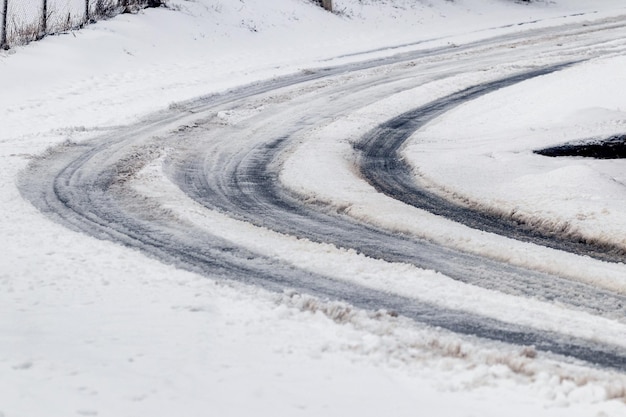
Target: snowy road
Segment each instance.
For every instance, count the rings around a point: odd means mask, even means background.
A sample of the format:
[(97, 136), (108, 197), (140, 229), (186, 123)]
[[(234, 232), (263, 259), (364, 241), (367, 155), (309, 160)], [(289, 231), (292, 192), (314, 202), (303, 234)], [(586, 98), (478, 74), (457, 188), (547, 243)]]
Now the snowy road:
[(416, 185), (411, 166), (403, 161), (400, 151), (403, 144), (419, 129), (438, 116), (467, 101), (493, 91), (533, 77), (547, 74), (570, 65), (565, 65), (536, 71), (483, 85), (475, 86), (420, 107), (388, 121), (369, 134), (359, 147), (362, 155), (359, 167), (361, 173), (377, 190), (403, 202), (464, 224), (470, 227), (553, 248), (612, 262), (622, 262), (626, 253), (624, 249), (609, 242), (598, 242), (587, 239), (583, 236), (573, 236), (558, 230), (544, 230), (538, 225), (528, 224), (510, 217), (500, 217), (447, 201), (424, 188)]
[[(473, 98), (598, 57), (626, 51), (626, 27), (624, 17), (587, 24), (502, 36), (472, 44), (407, 53), (390, 58), (309, 71), (181, 104), (88, 142), (77, 144), (67, 143), (34, 161), (20, 179), (20, 190), (36, 207), (70, 228), (139, 249), (156, 258), (189, 270), (261, 286), (274, 291), (294, 290), (372, 310), (387, 310), (429, 325), (498, 341), (527, 346), (619, 370), (626, 370), (625, 317), (626, 295), (601, 286), (500, 261), (497, 256), (476, 255), (468, 248), (441, 244), (436, 236), (417, 236), (388, 227), (374, 216), (367, 222), (352, 212), (358, 201), (341, 202), (331, 195), (322, 198), (299, 184), (300, 177), (315, 176), (303, 161), (303, 146), (315, 146), (321, 130), (412, 91), (416, 103), (399, 105), (389, 114), (369, 114), (372, 125), (358, 134), (341, 157), (354, 176), (348, 183), (327, 184), (327, 188), (339, 192), (342, 187), (366, 186), (363, 177), (397, 201), (410, 203), (410, 166), (401, 166), (402, 188), (390, 190), (381, 185), (375, 170), (387, 169), (401, 143), (426, 120), (418, 119), (427, 108), (431, 119)], [(555, 239), (547, 244), (545, 232), (527, 229), (523, 236), (538, 234), (547, 246), (617, 261), (623, 252), (602, 247), (571, 247)], [(352, 274), (351, 268), (377, 268), (377, 273), (394, 279), (368, 280)], [(400, 132), (399, 141), (389, 140), (389, 127), (409, 116), (409, 129)], [(463, 214), (449, 217), (480, 229), (486, 228)], [(428, 211), (445, 216), (447, 202), (441, 200)], [(391, 218), (395, 213), (382, 210), (375, 215)], [(373, 187), (365, 187), (365, 194), (377, 194)], [(501, 234), (503, 227), (487, 228)], [(292, 175), (299, 164), (301, 173)]]

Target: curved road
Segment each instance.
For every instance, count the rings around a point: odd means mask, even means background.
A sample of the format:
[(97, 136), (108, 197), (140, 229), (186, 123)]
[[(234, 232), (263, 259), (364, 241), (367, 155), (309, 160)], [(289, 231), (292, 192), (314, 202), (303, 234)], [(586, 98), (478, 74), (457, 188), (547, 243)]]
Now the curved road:
[(417, 185), (414, 179), (412, 169), (403, 159), (400, 153), (402, 146), (415, 132), (435, 118), (464, 102), (532, 76), (545, 74), (561, 67), (557, 66), (493, 82), (486, 85), (475, 86), (442, 98), (423, 106), (409, 111), (382, 124), (365, 136), (357, 148), (360, 152), (359, 167), (361, 174), (378, 191), (412, 206), (417, 207), (466, 225), (473, 228), (548, 247), (611, 262), (624, 262), (626, 258), (626, 249), (620, 246), (579, 236), (574, 236), (552, 230), (543, 230), (512, 218), (479, 211), (449, 201)]
[[(556, 236), (545, 236), (539, 231), (520, 229), (502, 220), (457, 208), (444, 200), (428, 197), (428, 204), (414, 199), (421, 194), (409, 177), (409, 168), (399, 162), (396, 152), (406, 138), (425, 121), (465, 101), (524, 80), (543, 75), (603, 53), (602, 45), (623, 37), (624, 22), (600, 21), (583, 27), (571, 26), (504, 36), (463, 46), (411, 52), (390, 58), (306, 72), (253, 85), (187, 103), (183, 109), (169, 110), (86, 143), (65, 145), (34, 161), (20, 179), (20, 190), (35, 206), (70, 228), (141, 250), (150, 256), (211, 277), (219, 276), (277, 291), (294, 289), (324, 298), (346, 301), (360, 308), (390, 310), (428, 325), (507, 343), (524, 345), (616, 369), (626, 370), (626, 348), (598, 339), (590, 340), (450, 308), (385, 291), (376, 290), (338, 278), (330, 271), (320, 274), (305, 271), (260, 252), (254, 252), (180, 218), (129, 185), (129, 180), (147, 164), (164, 155), (163, 170), (180, 189), (205, 208), (282, 233), (357, 251), (369, 257), (435, 270), (456, 280), (516, 296), (542, 300), (608, 319), (625, 317), (626, 296), (556, 276), (520, 268), (365, 224), (321, 205), (307, 203), (281, 185), (278, 179), (285, 153), (318, 127), (403, 91), (460, 74), (507, 63), (492, 79), (443, 97), (381, 125), (362, 139), (359, 167), (364, 177), (387, 195), (484, 230), (597, 257), (622, 256), (602, 248), (582, 248)], [(568, 47), (559, 45), (566, 38)]]

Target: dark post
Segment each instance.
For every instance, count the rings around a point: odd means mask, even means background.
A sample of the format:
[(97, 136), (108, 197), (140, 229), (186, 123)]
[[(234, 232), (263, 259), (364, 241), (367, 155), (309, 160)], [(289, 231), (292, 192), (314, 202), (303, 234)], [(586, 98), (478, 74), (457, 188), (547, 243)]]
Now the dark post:
[(85, 25), (89, 23), (90, 18), (89, 9), (89, 0), (85, 0), (85, 18), (84, 23)]
[(322, 7), (326, 10), (331, 12), (333, 11), (333, 7), (332, 0), (322, 0)]
[(48, 15), (47, 8), (47, 0), (43, 0), (42, 11), (41, 25), (40, 29), (39, 38), (41, 38), (45, 36), (47, 32), (47, 20), (48, 18), (47, 13)]
[(0, 49), (8, 49), (7, 38), (7, 26), (8, 4), (8, 0), (4, 0), (3, 2), (2, 21), (2, 29), (0, 37)]

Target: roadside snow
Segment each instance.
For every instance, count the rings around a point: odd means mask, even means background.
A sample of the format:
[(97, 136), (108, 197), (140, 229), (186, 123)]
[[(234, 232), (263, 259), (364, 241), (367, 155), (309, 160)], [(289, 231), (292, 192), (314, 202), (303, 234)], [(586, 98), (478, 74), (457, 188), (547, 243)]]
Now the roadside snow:
[[(624, 213), (626, 182), (622, 160), (598, 160), (582, 158), (551, 158), (534, 154), (535, 150), (579, 140), (608, 137), (626, 133), (626, 97), (614, 92), (626, 89), (626, 75), (621, 70), (626, 64), (624, 56), (594, 60), (554, 74), (528, 81), (476, 100), (450, 112), (415, 134), (405, 152), (413, 165), (419, 168), (419, 178), (434, 189), (480, 208), (513, 215), (517, 218), (531, 221), (540, 219), (544, 228), (560, 230), (626, 246), (626, 217)], [(456, 126), (463, 126), (462, 133)]]
[[(335, 312), (343, 308), (296, 295), (278, 295), (217, 281), (173, 268), (116, 245), (77, 234), (50, 221), (21, 198), (14, 181), (32, 156), (68, 139), (81, 141), (183, 100), (307, 68), (389, 54), (413, 48), (464, 42), (522, 28), (507, 25), (522, 22), (541, 27), (625, 12), (621, 0), (541, 2), (525, 5), (500, 0), (459, 0), (455, 2), (434, 2), (334, 0), (340, 15), (330, 15), (302, 0), (170, 1), (172, 9), (148, 10), (137, 15), (123, 15), (68, 34), (54, 36), (0, 55), (0, 229), (3, 242), (0, 258), (0, 417), (94, 415), (104, 416), (239, 415), (414, 415), (418, 411), (432, 416), (616, 416), (626, 414), (623, 398), (623, 376), (569, 365), (508, 347), (468, 340), (387, 317), (376, 317), (357, 311), (340, 320)], [(622, 119), (623, 104), (604, 102), (608, 94), (597, 94), (597, 110), (571, 107), (562, 116), (589, 121), (578, 133), (598, 122), (608, 129)], [(586, 172), (575, 167), (574, 177), (619, 175), (614, 168), (584, 163)], [(572, 71), (571, 78), (584, 77), (622, 63), (618, 61), (591, 64)], [(537, 139), (526, 130), (531, 121), (518, 126), (525, 150)], [(511, 180), (527, 185), (535, 172), (523, 172)], [(433, 128), (423, 133), (442, 140), (448, 133)], [(435, 182), (454, 186), (455, 177), (436, 177)], [(528, 99), (547, 85), (530, 85)], [(552, 173), (553, 179), (572, 177), (566, 170)], [(564, 121), (547, 127), (554, 131), (572, 124)], [(479, 110), (464, 109), (473, 117), (488, 105), (478, 103)], [(497, 129), (488, 138), (502, 138)], [(460, 111), (452, 116), (468, 120)], [(476, 188), (478, 197), (490, 195)], [(388, 51), (382, 47), (405, 45)], [(566, 17), (581, 12), (592, 14)]]

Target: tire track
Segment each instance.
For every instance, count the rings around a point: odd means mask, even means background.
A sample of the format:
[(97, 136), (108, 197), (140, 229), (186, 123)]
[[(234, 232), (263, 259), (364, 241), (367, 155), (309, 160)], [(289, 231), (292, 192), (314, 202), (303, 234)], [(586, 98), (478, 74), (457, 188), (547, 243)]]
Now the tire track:
[[(404, 203), (452, 220), (472, 228), (547, 247), (610, 262), (624, 262), (626, 258), (626, 251), (621, 247), (610, 243), (587, 239), (582, 236), (572, 236), (551, 230), (544, 230), (503, 215), (479, 211), (450, 201), (421, 187), (415, 181), (412, 167), (405, 162), (400, 153), (403, 145), (415, 132), (429, 122), (460, 104), (517, 81), (514, 79), (497, 81), (488, 85), (472, 87), (409, 111), (382, 124), (366, 135), (356, 148), (359, 152), (358, 164), (360, 173), (376, 190)], [(550, 71), (539, 70), (535, 75), (543, 75)]]
[[(498, 38), (453, 50), (446, 48), (402, 55), (386, 60), (378, 60), (307, 72), (252, 85), (200, 99), (86, 143), (63, 146), (34, 161), (18, 180), (22, 195), (47, 214), (71, 229), (137, 249), (152, 257), (207, 276), (225, 278), (279, 292), (290, 288), (325, 299), (344, 301), (363, 309), (392, 311), (422, 323), (459, 333), (512, 344), (532, 345), (541, 350), (620, 370), (626, 370), (626, 352), (623, 347), (510, 323), (462, 310), (451, 309), (384, 291), (375, 290), (328, 276), (307, 272), (246, 249), (184, 221), (127, 186), (126, 179), (167, 148), (169, 177), (186, 193), (206, 207), (282, 233), (357, 250), (368, 256), (392, 262), (404, 262), (441, 272), (458, 280), (510, 294), (556, 302), (604, 317), (624, 317), (626, 298), (591, 286), (497, 262), (360, 223), (342, 213), (331, 213), (327, 207), (306, 204), (280, 186), (278, 179), (281, 158), (300, 134), (357, 108), (408, 88), (465, 71), (481, 55), (488, 62), (503, 61), (507, 50), (497, 50)], [(270, 120), (261, 123), (264, 116), (252, 117), (240, 127), (215, 125), (215, 115), (222, 111), (255, 109), (270, 98), (278, 103)], [(517, 74), (494, 83), (475, 86), (476, 95), (561, 68), (557, 66)], [(409, 62), (420, 59), (422, 75)], [(172, 132), (178, 125), (191, 127)], [(556, 47), (549, 46), (546, 53), (551, 55)], [(456, 56), (456, 67), (448, 64)], [(461, 93), (459, 100), (469, 99)], [(506, 36), (505, 42), (516, 40)]]
[(374, 311), (383, 310), (404, 316), (423, 324), (449, 330), (456, 333), (525, 346), (533, 346), (538, 350), (574, 358), (605, 367), (626, 371), (626, 352), (620, 347), (513, 324), (461, 310), (447, 309), (436, 305), (299, 270), (237, 247), (233, 247), (230, 243), (169, 216), (123, 186), (115, 169), (115, 162), (103, 163), (120, 150), (112, 146), (102, 146), (101, 140), (94, 143), (64, 147), (33, 163), (20, 179), (20, 187), (23, 195), (37, 207), (71, 229), (140, 250), (147, 255), (187, 270), (211, 277), (221, 277), (278, 292), (288, 289), (307, 293), (324, 299), (345, 301), (356, 307)]
[[(193, 145), (191, 151), (172, 159), (167, 169), (170, 176), (180, 189), (205, 207), (223, 212), (238, 219), (285, 234), (303, 237), (314, 242), (331, 243), (338, 247), (355, 250), (369, 257), (387, 261), (411, 264), (419, 268), (435, 270), (458, 281), (517, 296), (530, 297), (564, 304), (577, 309), (608, 317), (623, 317), (626, 312), (626, 297), (588, 284), (573, 281), (557, 276), (525, 269), (439, 245), (422, 239), (417, 239), (359, 223), (347, 215), (331, 212), (324, 206), (307, 205), (282, 187), (279, 180), (280, 158), (299, 131), (309, 129), (308, 124), (301, 125), (302, 115), (279, 115), (277, 118), (287, 120), (291, 117), (296, 121), (294, 126), (283, 125), (276, 131), (285, 137), (272, 140), (270, 136), (259, 139), (249, 147), (234, 147), (222, 146), (210, 132), (186, 133)], [(563, 65), (519, 74), (470, 89), (473, 97), (531, 78), (559, 70)], [(460, 93), (436, 103), (443, 111), (451, 104), (458, 105), (468, 94)], [(305, 114), (313, 109), (319, 117), (324, 118), (323, 109), (316, 107), (312, 100), (307, 99), (300, 110)], [(348, 96), (334, 104), (338, 107), (347, 107), (354, 98)], [(245, 129), (242, 137), (234, 136), (237, 132), (228, 132), (229, 142), (236, 138), (245, 143)], [(384, 155), (387, 151), (387, 143), (379, 143), (375, 150)], [(291, 112), (298, 111), (298, 106), (292, 103), (286, 111)], [(413, 119), (402, 119), (411, 124)], [(225, 134), (217, 130), (216, 136)]]

